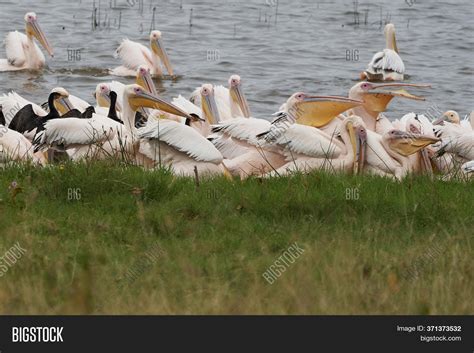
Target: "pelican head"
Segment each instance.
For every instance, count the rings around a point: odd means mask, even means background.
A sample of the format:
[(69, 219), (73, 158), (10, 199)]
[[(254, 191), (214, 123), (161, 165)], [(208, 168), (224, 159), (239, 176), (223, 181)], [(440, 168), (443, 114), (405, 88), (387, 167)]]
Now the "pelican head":
[(420, 84), (394, 83), (379, 83), (365, 82), (366, 81), (358, 83), (351, 88), (349, 92), (349, 98), (358, 99), (364, 101), (363, 105), (366, 110), (377, 113), (385, 111), (389, 103), (394, 97), (398, 97), (416, 100), (425, 100), (425, 98), (421, 96), (417, 96), (408, 92), (403, 88), (408, 87), (427, 88), (431, 87), (430, 85)]
[(72, 104), (69, 99), (69, 94), (67, 90), (62, 87), (56, 87), (51, 90), (50, 96), (51, 96), (53, 100), (53, 103), (55, 107), (61, 115), (65, 114), (74, 108)]
[(459, 115), (456, 111), (450, 110), (448, 111), (447, 111), (440, 117), (434, 121), (433, 120), (433, 125), (443, 125), (445, 120), (446, 121), (455, 124), (459, 125), (460, 123), (460, 119)]
[(174, 105), (165, 101), (157, 96), (147, 92), (144, 88), (137, 84), (133, 84), (125, 86), (124, 91), (124, 101), (127, 101), (133, 111), (137, 110), (141, 107), (145, 107), (153, 109), (158, 109), (164, 112), (179, 116), (186, 118), (193, 119), (190, 115)]
[(312, 96), (302, 92), (297, 92), (288, 99), (286, 103), (286, 111), (291, 118), (300, 124), (317, 127), (321, 127), (327, 124), (337, 116), (347, 110), (364, 103), (361, 101), (339, 96)]
[(386, 41), (386, 48), (389, 49), (393, 50), (398, 53), (398, 48), (396, 43), (395, 28), (394, 24), (390, 23), (386, 24), (386, 25), (384, 29), (384, 33)]
[(161, 32), (157, 30), (153, 30), (150, 34), (150, 45), (153, 53), (158, 56), (170, 75), (173, 75), (173, 70), (168, 56), (165, 48), (162, 41), (162, 34)]
[(136, 83), (145, 88), (148, 92), (154, 94), (152, 95), (157, 95), (157, 91), (151, 76), (150, 70), (148, 67), (141, 65), (137, 70)]
[(205, 119), (211, 124), (217, 124), (220, 120), (219, 112), (216, 103), (214, 93), (214, 89), (212, 84), (203, 84), (200, 89), (202, 110)]
[(364, 165), (365, 161), (367, 138), (367, 133), (363, 119), (356, 115), (352, 115), (344, 120), (343, 123), (344, 128), (347, 130), (351, 143), (354, 156), (354, 160), (353, 169), (354, 174), (358, 174), (362, 172)]
[(423, 130), (423, 127), (421, 123), (416, 115), (413, 115), (408, 118), (406, 122), (406, 131), (412, 133), (417, 134), (421, 134)]
[(40, 27), (37, 21), (37, 15), (33, 12), (29, 12), (24, 17), (26, 24), (26, 32), (27, 36), (36, 38), (38, 41), (48, 53), (52, 58), (54, 55), (53, 50), (51, 46), (44, 33)]
[[(95, 94), (93, 94), (96, 100), (97, 106), (102, 107), (109, 108), (111, 104), (111, 96), (110, 98), (111, 90), (110, 85), (106, 83), (101, 83), (96, 86), (96, 89), (94, 93)], [(119, 102), (117, 101), (116, 100), (115, 107), (115, 108), (117, 112), (121, 112), (122, 108)]]
[(229, 90), (232, 101), (240, 108), (244, 117), (250, 117), (250, 112), (247, 100), (242, 90), (241, 79), (239, 75), (232, 75), (229, 79), (228, 83), (229, 85)]
[(413, 154), (419, 151), (425, 147), (429, 145), (440, 141), (440, 139), (428, 135), (420, 134), (415, 134), (402, 131), (398, 130), (391, 130), (383, 135), (383, 138), (387, 143), (392, 150), (398, 153), (403, 156), (408, 156)]

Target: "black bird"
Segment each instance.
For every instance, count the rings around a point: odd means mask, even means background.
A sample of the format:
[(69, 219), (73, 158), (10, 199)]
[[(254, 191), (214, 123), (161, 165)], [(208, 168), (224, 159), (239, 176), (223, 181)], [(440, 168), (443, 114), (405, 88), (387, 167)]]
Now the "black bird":
[(72, 117), (84, 119), (90, 119), (95, 112), (95, 108), (92, 106), (88, 106), (82, 114), (78, 109), (73, 109), (60, 117), (62, 118), (72, 118)]
[(55, 100), (67, 96), (61, 92), (54, 91), (49, 94), (48, 101), (49, 113), (45, 116), (40, 116), (35, 113), (31, 104), (26, 105), (18, 111), (11, 121), (8, 127), (11, 129), (23, 134), (31, 132), (36, 129), (36, 131), (41, 130), (45, 122), (51, 119), (61, 118), (54, 104)]
[(122, 124), (123, 124), (123, 122), (120, 118), (119, 120), (116, 110), (116, 106), (117, 96), (116, 92), (112, 91), (111, 90), (109, 94), (110, 100), (110, 104), (109, 111), (107, 116), (111, 119)]
[[(73, 118), (89, 119), (91, 118), (93, 113), (95, 113), (95, 108), (92, 106), (88, 106), (85, 111), (82, 114), (78, 109), (74, 109), (76, 108), (70, 110), (66, 113), (62, 115), (61, 114), (61, 118), (70, 118), (75, 117)], [(49, 107), (48, 102), (44, 102), (41, 106), (44, 110), (49, 111)]]

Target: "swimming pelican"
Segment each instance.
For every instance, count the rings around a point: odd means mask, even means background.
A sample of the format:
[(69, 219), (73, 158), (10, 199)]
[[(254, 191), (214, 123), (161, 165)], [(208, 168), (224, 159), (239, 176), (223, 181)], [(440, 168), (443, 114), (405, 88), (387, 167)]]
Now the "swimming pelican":
[(404, 77), (405, 68), (402, 60), (398, 53), (398, 48), (396, 43), (395, 30), (395, 26), (390, 23), (385, 26), (384, 31), (386, 42), (386, 49), (374, 55), (366, 70), (361, 73), (361, 79), (366, 79), (369, 81), (402, 81)]
[(8, 33), (5, 39), (5, 43), (7, 59), (0, 59), (0, 71), (12, 71), (28, 69), (37, 70), (43, 68), (45, 64), (45, 57), (33, 39), (36, 38), (40, 44), (41, 44), (51, 57), (53, 57), (53, 50), (41, 28), (38, 23), (36, 13), (30, 12), (25, 15), (24, 19), (26, 23), (26, 35), (17, 31), (11, 32)]
[(111, 75), (122, 76), (135, 76), (137, 70), (140, 65), (149, 68), (152, 75), (160, 78), (163, 74), (162, 65), (165, 67), (169, 75), (173, 76), (173, 70), (168, 56), (162, 40), (162, 35), (160, 31), (155, 30), (150, 33), (150, 46), (151, 50), (139, 43), (125, 39), (122, 42), (115, 53), (115, 57), (122, 59), (123, 65), (111, 70)]
[(349, 94), (349, 98), (364, 101), (364, 105), (358, 105), (350, 111), (355, 115), (359, 116), (364, 120), (367, 130), (375, 131), (382, 135), (393, 128), (392, 123), (381, 113), (385, 111), (391, 100), (395, 97), (424, 101), (424, 97), (414, 95), (408, 92), (403, 88), (407, 87), (424, 88), (430, 87), (429, 85), (419, 84), (391, 83), (383, 83), (359, 82), (350, 89)]
[(288, 163), (269, 173), (265, 176), (278, 176), (287, 175), (296, 172), (307, 172), (317, 169), (324, 169), (332, 172), (341, 171), (359, 173), (363, 170), (365, 155), (365, 149), (367, 134), (363, 121), (360, 117), (353, 115), (341, 122), (339, 130), (342, 143), (334, 136), (328, 135), (317, 128), (296, 124), (292, 125), (280, 139), (286, 155)]

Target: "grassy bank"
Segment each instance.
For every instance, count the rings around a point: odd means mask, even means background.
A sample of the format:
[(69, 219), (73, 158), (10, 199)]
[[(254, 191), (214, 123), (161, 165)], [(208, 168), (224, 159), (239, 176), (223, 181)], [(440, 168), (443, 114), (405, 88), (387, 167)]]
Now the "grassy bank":
[[(432, 181), (422, 176), (397, 183), (376, 177), (335, 176), (324, 174), (267, 180), (229, 181), (225, 179), (201, 180), (198, 188), (192, 179), (174, 178), (166, 172), (144, 172), (138, 168), (99, 163), (91, 165), (68, 164), (46, 168), (12, 167), (0, 171), (0, 257), (17, 242), (27, 252), (0, 277), (0, 312), (19, 314), (134, 313), (229, 313), (391, 314), (449, 314), (474, 313), (472, 294), (474, 290), (473, 237), (474, 183)], [(261, 275), (294, 242), (305, 251), (270, 285)]]

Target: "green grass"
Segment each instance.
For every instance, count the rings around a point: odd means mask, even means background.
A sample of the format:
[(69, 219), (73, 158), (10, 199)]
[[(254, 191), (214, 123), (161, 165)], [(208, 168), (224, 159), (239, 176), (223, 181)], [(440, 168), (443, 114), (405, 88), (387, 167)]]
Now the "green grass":
[[(43, 168), (13, 166), (0, 171), (0, 257), (17, 242), (28, 251), (0, 279), (0, 314), (347, 314), (473, 314), (474, 272), (473, 253), (474, 183), (433, 181), (424, 177), (408, 178), (400, 183), (377, 177), (332, 175), (321, 173), (282, 179), (231, 181), (221, 178), (200, 181), (199, 188), (193, 179), (175, 178), (165, 171), (145, 172), (138, 168), (104, 162), (85, 165), (68, 164)], [(306, 251), (272, 284), (267, 283), (261, 274), (294, 242)], [(77, 189), (81, 200), (68, 200), (68, 189)], [(21, 190), (14, 198), (9, 185), (15, 180)], [(359, 199), (346, 199), (351, 188), (357, 188)], [(127, 277), (128, 270), (134, 271), (133, 278)]]

